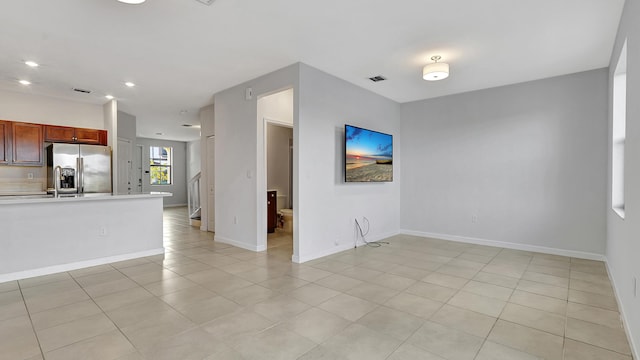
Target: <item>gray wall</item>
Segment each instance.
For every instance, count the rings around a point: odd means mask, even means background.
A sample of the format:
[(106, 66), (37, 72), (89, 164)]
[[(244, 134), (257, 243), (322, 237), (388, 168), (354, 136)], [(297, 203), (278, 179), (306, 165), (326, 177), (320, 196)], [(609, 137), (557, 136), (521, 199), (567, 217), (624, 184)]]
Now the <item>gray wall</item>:
[(293, 129), (288, 127), (281, 126), (268, 123), (267, 126), (267, 189), (277, 190), (279, 195), (287, 196), (285, 203), (277, 205), (286, 208), (290, 208), (288, 197), (289, 195), (290, 172), (289, 165), (289, 143), (293, 138)]
[(511, 243), (526, 249), (540, 247), (583, 252), (588, 256), (605, 253), (605, 192), (606, 154), (607, 70), (601, 69), (576, 74), (404, 104), (402, 108), (401, 144), (402, 154), (401, 228), (414, 233), (452, 239)]
[[(637, 70), (640, 66), (640, 6), (640, 1), (627, 0), (625, 5), (610, 64), (610, 71), (609, 94), (611, 104), (611, 93), (613, 73), (616, 66), (623, 43), (627, 38), (627, 104), (626, 111), (625, 172), (624, 180), (625, 188), (625, 217), (623, 221), (611, 208), (611, 200), (609, 196), (606, 206), (607, 222), (607, 257), (609, 269), (621, 307), (631, 344), (634, 349), (634, 358), (638, 359), (638, 345), (640, 341), (640, 306), (638, 306), (638, 299), (634, 294), (634, 279), (640, 278), (640, 263), (637, 258), (640, 253), (640, 105), (640, 74)], [(609, 163), (608, 179), (609, 183), (607, 194), (611, 194), (611, 167)], [(611, 139), (611, 107), (609, 113), (609, 139)], [(611, 159), (611, 144), (609, 144), (609, 159)]]
[[(136, 144), (143, 145), (142, 153), (143, 157), (143, 192), (160, 192), (171, 192), (173, 196), (164, 198), (164, 206), (187, 205), (187, 185), (186, 170), (187, 166), (186, 149), (186, 143), (177, 141), (162, 140), (143, 138), (137, 138)], [(150, 185), (150, 178), (148, 173), (149, 169), (149, 146), (168, 146), (173, 147), (173, 183), (170, 185)]]

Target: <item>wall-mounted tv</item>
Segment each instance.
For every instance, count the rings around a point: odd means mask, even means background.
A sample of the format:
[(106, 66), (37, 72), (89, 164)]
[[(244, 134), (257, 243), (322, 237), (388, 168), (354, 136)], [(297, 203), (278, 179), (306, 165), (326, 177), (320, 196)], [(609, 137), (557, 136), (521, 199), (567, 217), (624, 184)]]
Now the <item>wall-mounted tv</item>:
[(365, 129), (349, 125), (345, 125), (345, 182), (393, 182), (393, 139), (392, 135)]

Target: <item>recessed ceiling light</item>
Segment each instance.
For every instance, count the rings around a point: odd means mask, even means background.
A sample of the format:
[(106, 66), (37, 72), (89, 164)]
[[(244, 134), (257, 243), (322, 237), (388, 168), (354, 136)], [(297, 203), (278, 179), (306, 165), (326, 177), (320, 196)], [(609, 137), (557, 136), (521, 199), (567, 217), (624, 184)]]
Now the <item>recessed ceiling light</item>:
[(110, 95), (107, 95), (104, 97), (110, 100), (114, 99), (114, 96)]
[(161, 132), (157, 132), (156, 135), (163, 135), (163, 133)]
[(26, 80), (19, 80), (19, 83), (23, 85), (30, 85), (31, 83), (30, 81)]
[(130, 82), (125, 82), (125, 85), (128, 87), (134, 87), (135, 85), (134, 83)]
[(39, 64), (33, 61), (25, 61), (24, 64), (30, 67), (34, 67), (34, 68), (39, 66)]
[(147, 0), (117, 0), (120, 2), (127, 4), (140, 4), (145, 2)]

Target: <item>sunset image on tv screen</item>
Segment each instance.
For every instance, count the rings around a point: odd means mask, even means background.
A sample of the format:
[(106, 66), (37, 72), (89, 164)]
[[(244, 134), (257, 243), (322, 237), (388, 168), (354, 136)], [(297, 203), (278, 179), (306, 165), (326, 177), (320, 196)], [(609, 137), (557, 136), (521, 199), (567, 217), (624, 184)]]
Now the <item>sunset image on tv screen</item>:
[(393, 147), (391, 135), (364, 129), (355, 126), (345, 125), (345, 182), (391, 182), (393, 179)]

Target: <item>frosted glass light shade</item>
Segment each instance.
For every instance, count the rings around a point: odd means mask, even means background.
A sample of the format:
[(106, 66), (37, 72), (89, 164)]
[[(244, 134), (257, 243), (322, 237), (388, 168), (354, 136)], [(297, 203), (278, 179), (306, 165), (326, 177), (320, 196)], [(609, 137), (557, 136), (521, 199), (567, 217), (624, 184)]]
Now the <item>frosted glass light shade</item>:
[(147, 0), (117, 0), (120, 2), (128, 4), (140, 4), (145, 2)]
[(431, 63), (424, 66), (423, 71), (423, 79), (429, 81), (435, 81), (444, 79), (449, 76), (449, 63)]

